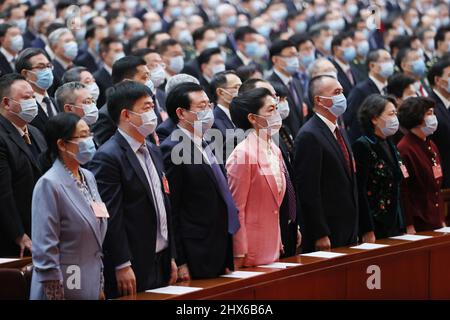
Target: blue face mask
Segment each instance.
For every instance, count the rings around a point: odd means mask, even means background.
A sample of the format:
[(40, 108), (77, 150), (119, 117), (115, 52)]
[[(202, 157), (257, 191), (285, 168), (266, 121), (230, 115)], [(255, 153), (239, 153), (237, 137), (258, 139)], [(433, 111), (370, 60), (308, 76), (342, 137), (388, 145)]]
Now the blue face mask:
[(426, 136), (432, 135), (436, 130), (438, 126), (438, 121), (436, 115), (432, 114), (434, 115), (429, 115), (425, 117), (425, 127), (420, 128), (425, 135)]
[(307, 23), (304, 21), (300, 21), (296, 24), (295, 29), (295, 31), (298, 33), (302, 33), (306, 31), (307, 29)]
[(256, 56), (259, 49), (259, 46), (257, 42), (250, 42), (245, 44), (245, 53), (250, 57), (254, 57)]
[(450, 93), (450, 78), (447, 78), (447, 92)]
[(426, 68), (425, 62), (423, 60), (419, 59), (411, 63), (412, 69), (411, 69), (414, 74), (421, 77), (425, 74)]
[(93, 157), (96, 151), (95, 144), (92, 137), (87, 137), (77, 143), (70, 141), (68, 142), (79, 145), (78, 146), (78, 150), (77, 154), (71, 153), (73, 152), (68, 151), (68, 153), (72, 155), (79, 164), (83, 165), (90, 161)]
[(328, 111), (334, 115), (336, 117), (338, 117), (345, 113), (345, 112), (347, 108), (347, 102), (346, 98), (343, 93), (340, 94), (335, 96), (329, 97), (321, 97), (319, 98), (332, 99), (333, 103), (333, 105), (332, 106), (328, 108)]
[(399, 122), (397, 116), (393, 116), (386, 119), (384, 119), (385, 123), (384, 127), (382, 128), (378, 126), (380, 130), (385, 137), (388, 137), (394, 135), (398, 130), (399, 126)]
[(266, 24), (267, 25), (264, 25), (259, 28), (258, 29), (258, 33), (259, 33), (266, 38), (269, 38), (271, 31), (271, 26)]
[(237, 16), (233, 15), (233, 16), (228, 17), (226, 21), (228, 27), (235, 27), (237, 22)]
[(307, 55), (301, 56), (301, 63), (306, 69), (315, 59), (315, 55), (313, 51), (312, 53)]
[(358, 55), (365, 57), (366, 57), (370, 49), (369, 43), (367, 41), (363, 41), (359, 43), (357, 47), (357, 51)]
[(52, 86), (54, 78), (52, 70), (50, 68), (46, 68), (35, 73), (37, 78), (36, 82), (35, 83), (38, 87), (44, 90), (46, 90)]
[(323, 47), (324, 45), (323, 49), (328, 52), (331, 52), (331, 48), (332, 38), (330, 37), (328, 38), (324, 41)]
[(291, 57), (289, 58), (283, 58), (286, 64), (285, 68), (286, 72), (287, 72), (292, 75), (298, 72), (299, 66), (299, 59), (296, 57)]
[(356, 49), (353, 47), (346, 47), (345, 49), (344, 47), (343, 57), (345, 61), (350, 62), (356, 57)]
[(384, 62), (379, 64), (380, 68), (380, 73), (379, 71), (380, 76), (384, 78), (385, 79), (389, 78), (394, 72), (394, 66), (392, 62)]

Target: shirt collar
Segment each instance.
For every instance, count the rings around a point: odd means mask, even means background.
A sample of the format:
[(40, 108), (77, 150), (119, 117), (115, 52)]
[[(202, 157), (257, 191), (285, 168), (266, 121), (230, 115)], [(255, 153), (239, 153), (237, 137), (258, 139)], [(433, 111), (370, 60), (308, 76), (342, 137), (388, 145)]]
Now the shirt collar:
[(118, 127), (118, 132), (123, 136), (135, 154), (136, 153), (142, 145), (142, 143), (138, 141), (129, 135), (119, 128)]
[(4, 47), (0, 47), (0, 51), (5, 57), (8, 62), (9, 63), (11, 64), (13, 59), (15, 59), (15, 56), (11, 55)]
[(16, 124), (10, 121), (11, 124), (16, 128), (22, 138), (27, 132), (28, 134), (28, 129), (26, 125), (24, 128), (21, 128), (16, 125)]
[(244, 65), (246, 65), (250, 64), (252, 60), (246, 57), (241, 51), (237, 50), (236, 54), (242, 61)]
[(334, 60), (340, 67), (344, 72), (344, 73), (348, 73), (347, 72), (350, 68), (350, 64), (346, 64), (346, 65), (341, 62), (338, 58), (335, 58)]
[(106, 71), (107, 71), (109, 75), (112, 75), (112, 67), (111, 69), (108, 65), (104, 64), (103, 66)]
[(55, 60), (62, 65), (65, 70), (68, 68), (69, 64), (64, 61), (58, 57), (56, 55), (54, 59)]
[(231, 118), (230, 110), (229, 109), (225, 107), (220, 104), (217, 104), (217, 107), (221, 109), (227, 116), (230, 120), (231, 121), (232, 121)]
[(177, 127), (183, 131), (193, 142), (201, 151), (203, 149), (202, 144), (203, 139), (197, 138), (194, 137), (193, 133), (184, 128), (178, 124)]
[(292, 77), (288, 77), (281, 73), (281, 72), (274, 68), (273, 70), (276, 75), (281, 79), (284, 84), (288, 87), (290, 82), (292, 79)]
[(437, 90), (433, 89), (434, 93), (440, 98), (447, 110), (448, 109), (450, 108), (450, 100), (446, 99), (443, 95), (438, 92)]
[(42, 95), (36, 92), (35, 93), (35, 98), (38, 104), (41, 105), (42, 105), (44, 97), (48, 97), (48, 95), (46, 91), (45, 95)]
[(324, 122), (333, 134), (334, 136), (335, 129), (336, 131), (337, 124), (332, 122), (325, 117), (321, 115), (318, 113), (316, 113), (319, 118)]
[(384, 83), (381, 82), (371, 75), (369, 75), (369, 77), (375, 84), (380, 93), (383, 93), (383, 90), (387, 84), (386, 82)]

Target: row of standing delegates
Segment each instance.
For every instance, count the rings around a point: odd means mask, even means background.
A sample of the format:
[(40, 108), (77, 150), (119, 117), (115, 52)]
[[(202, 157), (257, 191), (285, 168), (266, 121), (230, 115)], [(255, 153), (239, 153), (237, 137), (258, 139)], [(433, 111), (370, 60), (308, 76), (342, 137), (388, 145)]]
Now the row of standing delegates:
[[(440, 189), (442, 182), (442, 174), (439, 153), (434, 143), (428, 137), (437, 129), (437, 119), (433, 113), (434, 102), (428, 98), (418, 97), (408, 98), (399, 108), (400, 123), (397, 117), (396, 103), (393, 98), (375, 94), (365, 99), (359, 110), (358, 118), (363, 134), (352, 146), (356, 162), (357, 170), (359, 201), (359, 233), (363, 242), (373, 242), (377, 239), (395, 236), (405, 232), (412, 235), (417, 231), (431, 230), (445, 226), (444, 222), (442, 200)], [(399, 128), (399, 124), (408, 132), (399, 142), (398, 149), (391, 140)]]

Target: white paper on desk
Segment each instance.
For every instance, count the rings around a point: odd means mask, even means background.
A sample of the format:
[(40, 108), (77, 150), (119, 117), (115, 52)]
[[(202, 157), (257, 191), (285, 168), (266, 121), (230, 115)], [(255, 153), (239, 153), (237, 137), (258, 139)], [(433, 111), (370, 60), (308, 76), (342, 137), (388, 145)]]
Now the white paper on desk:
[(367, 243), (363, 243), (363, 244), (356, 246), (351, 247), (351, 249), (371, 250), (376, 249), (377, 249), (389, 246), (390, 245), (383, 244)]
[(445, 227), (441, 228), (433, 231), (435, 232), (450, 233), (450, 227)]
[(203, 290), (203, 288), (195, 287), (175, 286), (167, 286), (159, 288), (155, 289), (147, 290), (145, 292), (151, 293), (166, 294), (170, 294), (179, 295), (193, 292), (201, 290)]
[(291, 263), (279, 262), (275, 262), (270, 264), (265, 265), (261, 265), (257, 267), (266, 268), (279, 269), (283, 269), (291, 267), (293, 267), (301, 265), (300, 263)]
[(432, 238), (432, 236), (414, 235), (411, 235), (407, 234), (408, 235), (403, 235), (389, 238), (392, 239), (399, 240), (414, 241), (423, 240), (425, 239)]
[(264, 272), (243, 271), (242, 271), (235, 271), (229, 274), (221, 275), (221, 277), (232, 278), (242, 278), (240, 279), (248, 278), (264, 274)]
[(0, 264), (7, 263), (20, 260), (21, 259), (9, 258), (0, 258)]
[(326, 258), (328, 259), (346, 255), (347, 254), (342, 253), (338, 253), (325, 251), (318, 251), (314, 252), (305, 254), (301, 254), (301, 256), (313, 257), (322, 258)]

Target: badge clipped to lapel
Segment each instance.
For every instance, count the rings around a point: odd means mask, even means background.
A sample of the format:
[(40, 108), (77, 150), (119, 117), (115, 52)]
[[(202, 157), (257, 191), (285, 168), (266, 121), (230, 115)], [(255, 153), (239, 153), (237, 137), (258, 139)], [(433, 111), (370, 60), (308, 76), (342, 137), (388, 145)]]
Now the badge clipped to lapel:
[(171, 195), (170, 194), (169, 184), (167, 179), (165, 175), (166, 174), (163, 174), (162, 179), (164, 191), (167, 195)]
[(91, 206), (97, 218), (109, 218), (109, 215), (106, 206), (104, 202), (100, 202), (92, 201), (91, 204)]
[(435, 179), (438, 179), (442, 177), (443, 175), (441, 165), (435, 164), (437, 165), (433, 165), (432, 170), (433, 168), (433, 174)]
[(409, 178), (409, 174), (407, 169), (405, 165), (402, 162), (400, 165), (400, 168), (404, 178), (406, 179)]

